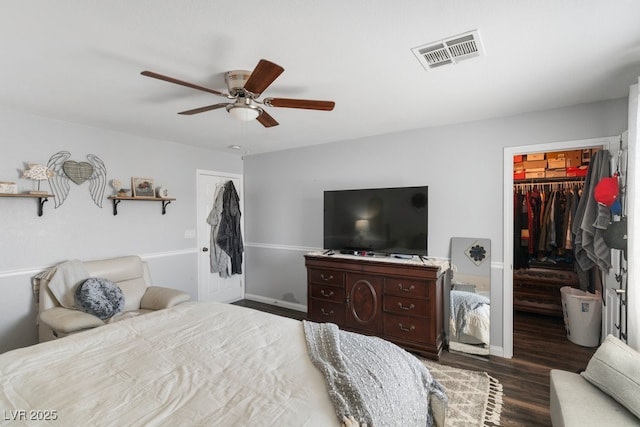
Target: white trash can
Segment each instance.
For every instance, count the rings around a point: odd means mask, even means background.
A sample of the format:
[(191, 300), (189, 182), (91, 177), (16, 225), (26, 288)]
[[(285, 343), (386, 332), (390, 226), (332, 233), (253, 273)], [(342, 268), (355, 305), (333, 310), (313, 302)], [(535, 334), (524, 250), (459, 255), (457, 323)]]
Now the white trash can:
[(568, 339), (572, 342), (579, 345), (587, 347), (594, 347), (599, 346), (601, 326), (601, 314), (602, 310), (601, 293), (598, 291), (594, 294), (567, 286), (560, 288), (564, 319)]

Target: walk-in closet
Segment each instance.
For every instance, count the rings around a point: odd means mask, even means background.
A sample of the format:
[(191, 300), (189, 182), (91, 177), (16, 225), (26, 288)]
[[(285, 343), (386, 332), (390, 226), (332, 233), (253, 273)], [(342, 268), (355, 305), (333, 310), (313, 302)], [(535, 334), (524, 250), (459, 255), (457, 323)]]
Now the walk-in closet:
[(575, 267), (574, 237), (571, 231), (578, 204), (583, 194), (586, 176), (592, 157), (600, 148), (595, 146), (582, 149), (537, 153), (530, 153), (514, 156), (513, 205), (514, 210), (513, 237), (513, 298), (514, 316), (523, 313), (534, 313), (541, 316), (552, 316), (562, 323), (563, 315), (560, 289), (565, 286), (576, 288), (586, 287), (601, 288), (595, 269), (591, 277), (579, 277)]

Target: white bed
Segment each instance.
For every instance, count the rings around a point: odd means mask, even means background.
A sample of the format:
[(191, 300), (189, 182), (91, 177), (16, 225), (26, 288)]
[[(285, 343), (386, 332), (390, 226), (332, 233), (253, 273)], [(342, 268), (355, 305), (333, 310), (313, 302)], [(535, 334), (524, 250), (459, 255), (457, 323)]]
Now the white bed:
[[(0, 355), (0, 406), (5, 410), (5, 417), (45, 417), (45, 410), (56, 415), (51, 425), (126, 425), (133, 426), (164, 425), (339, 426), (324, 378), (308, 357), (301, 322), (231, 305), (212, 303), (187, 303), (173, 308), (126, 320), (54, 341)], [(169, 324), (181, 324), (178, 330), (165, 328)]]
[[(303, 322), (236, 306), (217, 303), (185, 303), (174, 307), (110, 324), (60, 339), (0, 354), (0, 406), (4, 411), (4, 420), (26, 420), (35, 425), (45, 420), (53, 425), (94, 426), (118, 425), (137, 426), (189, 425), (252, 426), (340, 426), (323, 373), (314, 365), (308, 353)], [(399, 398), (387, 400), (393, 411), (416, 412), (416, 406), (405, 408)], [(436, 425), (442, 425), (445, 410), (440, 405)], [(394, 375), (383, 366), (382, 377), (389, 377), (395, 385)], [(426, 393), (421, 403), (431, 401)], [(397, 372), (406, 371), (403, 365)]]

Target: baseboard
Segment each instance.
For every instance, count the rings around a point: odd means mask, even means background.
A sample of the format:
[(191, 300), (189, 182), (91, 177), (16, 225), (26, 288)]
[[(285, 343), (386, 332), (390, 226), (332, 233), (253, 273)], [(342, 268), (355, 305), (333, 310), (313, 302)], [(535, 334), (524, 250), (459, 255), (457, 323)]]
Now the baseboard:
[(490, 355), (504, 358), (504, 348), (501, 346), (490, 346)]
[(272, 305), (276, 306), (280, 306), (285, 308), (303, 312), (307, 313), (307, 306), (303, 304), (294, 303), (285, 301), (252, 294), (245, 294), (245, 299), (258, 302)]

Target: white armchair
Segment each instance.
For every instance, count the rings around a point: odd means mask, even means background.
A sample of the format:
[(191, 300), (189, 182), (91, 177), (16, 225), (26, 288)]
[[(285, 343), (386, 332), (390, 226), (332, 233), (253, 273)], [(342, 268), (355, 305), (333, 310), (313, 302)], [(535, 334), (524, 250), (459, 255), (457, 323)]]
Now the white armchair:
[[(40, 279), (39, 304), (39, 341), (44, 342), (100, 326), (113, 321), (170, 307), (190, 300), (189, 294), (178, 290), (162, 287), (150, 286), (150, 276), (147, 263), (137, 256), (124, 256), (115, 258), (82, 262), (72, 261), (60, 264), (49, 272), (46, 278)], [(76, 307), (75, 296), (75, 289), (89, 277), (105, 279), (117, 285), (124, 295), (124, 308), (120, 313), (105, 321), (93, 315), (80, 310)]]

